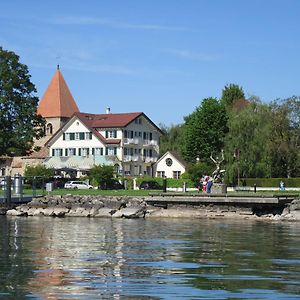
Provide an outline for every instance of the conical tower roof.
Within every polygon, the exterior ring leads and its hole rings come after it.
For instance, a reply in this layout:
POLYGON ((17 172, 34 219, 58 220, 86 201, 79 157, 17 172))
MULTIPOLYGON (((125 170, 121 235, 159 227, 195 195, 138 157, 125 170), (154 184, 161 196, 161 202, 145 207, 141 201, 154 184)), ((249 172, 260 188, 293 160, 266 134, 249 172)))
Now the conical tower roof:
POLYGON ((37 113, 42 115, 44 117, 70 117, 76 112, 80 112, 75 101, 65 81, 63 76, 58 67, 51 81, 38 106, 37 113))

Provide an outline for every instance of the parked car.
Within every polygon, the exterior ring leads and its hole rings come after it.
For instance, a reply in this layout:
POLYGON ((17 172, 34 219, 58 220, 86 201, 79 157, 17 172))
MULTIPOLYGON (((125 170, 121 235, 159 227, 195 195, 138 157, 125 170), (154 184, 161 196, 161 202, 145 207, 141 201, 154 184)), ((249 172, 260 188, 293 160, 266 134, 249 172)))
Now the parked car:
POLYGON ((120 181, 115 180, 111 180, 111 181, 103 183, 102 182, 99 186, 99 189, 104 190, 113 190, 124 189, 124 185, 119 182, 120 181))
POLYGON ((139 188, 142 189, 162 189, 162 187, 155 181, 144 181, 140 184, 139 188))
POLYGON ((90 185, 83 181, 69 181, 65 183, 64 188, 69 189, 92 189, 93 187, 94 186, 90 185))

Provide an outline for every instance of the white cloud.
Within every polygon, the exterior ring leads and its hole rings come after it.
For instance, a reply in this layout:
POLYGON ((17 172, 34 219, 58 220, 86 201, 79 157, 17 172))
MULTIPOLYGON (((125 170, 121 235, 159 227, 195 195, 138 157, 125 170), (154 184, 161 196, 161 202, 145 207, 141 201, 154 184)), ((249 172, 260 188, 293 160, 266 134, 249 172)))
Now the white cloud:
POLYGON ((184 59, 194 60, 203 61, 215 61, 219 59, 219 56, 217 55, 208 54, 204 53, 194 52, 184 49, 162 49, 162 52, 168 53, 181 58, 184 59))
POLYGON ((154 24, 136 24, 124 22, 121 22, 106 18, 100 18, 85 16, 63 16, 59 17, 55 17, 50 20, 51 23, 57 25, 94 25, 105 26, 114 28, 127 29, 147 30, 170 31, 191 31, 187 28, 178 26, 169 26, 154 24))

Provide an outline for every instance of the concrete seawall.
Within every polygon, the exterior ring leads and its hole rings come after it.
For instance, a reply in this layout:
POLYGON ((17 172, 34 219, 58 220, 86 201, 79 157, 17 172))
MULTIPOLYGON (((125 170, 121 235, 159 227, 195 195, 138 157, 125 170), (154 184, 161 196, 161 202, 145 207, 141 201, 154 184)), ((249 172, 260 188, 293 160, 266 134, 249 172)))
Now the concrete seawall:
POLYGON ((48 196, 35 199, 27 204, 23 204, 7 211, 5 215, 12 216, 41 216, 64 217, 97 217, 120 218, 154 218, 161 217, 184 218, 229 218, 281 220, 300 220, 300 200, 296 199, 257 198, 249 197, 240 198, 226 197, 225 198, 212 196, 206 197, 177 197, 173 196, 165 197, 159 195, 144 197, 121 197, 99 196, 70 196, 48 196))

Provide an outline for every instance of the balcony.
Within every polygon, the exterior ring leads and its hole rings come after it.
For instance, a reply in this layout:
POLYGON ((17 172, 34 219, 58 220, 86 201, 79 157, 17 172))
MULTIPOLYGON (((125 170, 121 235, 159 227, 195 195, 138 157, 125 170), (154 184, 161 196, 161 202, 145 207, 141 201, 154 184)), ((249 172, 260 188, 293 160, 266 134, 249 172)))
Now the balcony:
POLYGON ((143 146, 146 147, 156 146, 158 145, 158 141, 154 140, 143 140, 143 146))
POLYGON ((137 138, 124 138, 124 145, 138 145, 139 143, 139 139, 137 138))
POLYGON ((147 163, 153 163, 157 161, 157 158, 155 157, 144 157, 144 162, 147 163))
POLYGON ((126 162, 135 162, 139 161, 139 156, 137 155, 125 155, 123 161, 126 162))

